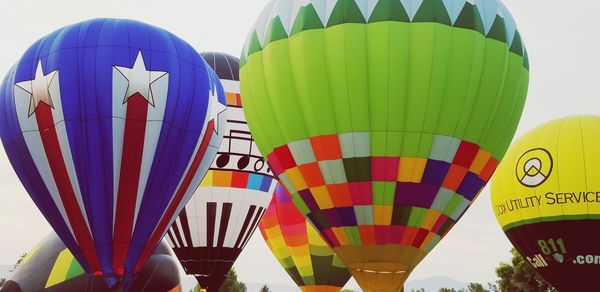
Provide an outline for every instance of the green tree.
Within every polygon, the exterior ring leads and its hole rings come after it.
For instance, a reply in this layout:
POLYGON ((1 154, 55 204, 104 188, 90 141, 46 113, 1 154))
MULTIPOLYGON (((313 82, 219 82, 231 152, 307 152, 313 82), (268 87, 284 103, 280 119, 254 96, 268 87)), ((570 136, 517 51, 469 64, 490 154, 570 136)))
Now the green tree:
POLYGON ((233 268, 232 268, 227 275, 225 282, 220 286, 219 292, 246 292, 247 290, 246 285, 242 282, 238 281, 237 276, 237 274, 233 268))
POLYGON ((271 292, 271 291, 267 285, 265 284, 260 290, 260 292, 271 292))
POLYGON ((497 286, 497 283, 493 284, 488 282, 487 284, 488 288, 489 291, 492 292, 500 292, 500 291, 497 286))
POLYGON ((201 290, 201 288, 199 284, 196 284, 194 288, 189 290, 189 292, 200 292, 201 290))
POLYGON ((490 290, 484 288, 482 284, 478 283, 469 283, 468 288, 467 286, 467 291, 470 292, 490 292, 490 290))
POLYGON ((539 275, 530 263, 523 259, 523 257, 513 248, 511 250, 512 258, 510 263, 501 262, 496 271, 498 278, 497 283, 499 291, 524 292, 554 292, 558 291, 554 288, 539 275))
POLYGON ((442 292, 465 292, 464 289, 457 290, 453 288, 441 288, 437 291, 442 292))

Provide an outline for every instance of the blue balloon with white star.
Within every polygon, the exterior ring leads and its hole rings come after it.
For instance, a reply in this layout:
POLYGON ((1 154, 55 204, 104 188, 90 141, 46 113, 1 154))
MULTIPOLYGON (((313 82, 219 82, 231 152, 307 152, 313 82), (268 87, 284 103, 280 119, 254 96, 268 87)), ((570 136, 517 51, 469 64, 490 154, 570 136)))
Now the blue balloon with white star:
POLYGON ((11 163, 27 192, 58 235, 88 273, 105 276, 113 282, 136 273, 148 258, 202 179, 214 158, 226 128, 225 95, 219 79, 198 53, 189 44, 165 30, 136 21, 113 19, 95 19, 62 28, 34 43, 7 75, 0 89, 0 136, 11 163))

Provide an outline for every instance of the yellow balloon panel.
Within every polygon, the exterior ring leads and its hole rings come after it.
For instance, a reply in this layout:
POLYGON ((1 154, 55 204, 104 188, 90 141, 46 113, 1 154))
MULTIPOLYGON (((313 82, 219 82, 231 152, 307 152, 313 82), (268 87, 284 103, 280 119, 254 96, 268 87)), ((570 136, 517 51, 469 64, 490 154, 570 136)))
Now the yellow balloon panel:
POLYGON ((543 125, 528 133, 511 146, 492 180, 492 202, 494 210, 500 224, 505 230, 515 226, 535 222, 574 219, 596 218, 600 212, 600 151, 591 150, 600 145, 600 116, 577 116, 560 119, 543 125))

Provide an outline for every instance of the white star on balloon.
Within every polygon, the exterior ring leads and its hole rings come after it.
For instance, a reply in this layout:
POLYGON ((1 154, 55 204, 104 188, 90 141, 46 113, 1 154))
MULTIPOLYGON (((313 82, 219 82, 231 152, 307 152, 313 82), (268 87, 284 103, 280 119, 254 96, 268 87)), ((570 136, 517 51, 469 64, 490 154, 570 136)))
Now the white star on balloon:
POLYGON ((151 71, 147 70, 142 53, 139 51, 133 66, 132 68, 117 66, 113 66, 116 70, 122 74, 129 82, 126 93, 123 100, 123 104, 127 102, 129 98, 138 93, 151 105, 155 107, 154 96, 151 85, 158 80, 168 75, 168 72, 156 71, 151 71))
POLYGON ((24 90, 30 94, 30 99, 28 115, 30 116, 34 114, 41 101, 42 102, 54 109, 54 107, 51 94, 49 89, 51 84, 54 80, 54 77, 58 74, 58 70, 53 71, 45 75, 43 74, 42 63, 40 59, 38 62, 34 79, 20 82, 14 85, 24 90))
POLYGON ((227 106, 218 101, 218 93, 216 89, 213 90, 208 90, 210 91, 209 102, 209 106, 208 121, 212 120, 216 121, 215 122, 214 128, 216 133, 219 134, 220 130, 219 115, 224 112, 227 108, 227 106))

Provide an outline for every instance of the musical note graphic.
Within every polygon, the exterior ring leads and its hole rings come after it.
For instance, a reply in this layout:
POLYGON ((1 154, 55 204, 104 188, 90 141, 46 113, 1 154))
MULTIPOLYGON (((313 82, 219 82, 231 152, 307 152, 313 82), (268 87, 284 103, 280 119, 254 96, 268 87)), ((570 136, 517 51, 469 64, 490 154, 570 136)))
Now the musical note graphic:
POLYGON ((241 119, 236 119, 236 114, 243 114, 240 108, 230 106, 228 110, 234 111, 229 116, 233 118, 226 121, 229 127, 229 133, 223 137, 223 141, 219 150, 214 165, 210 169, 228 169, 255 173, 259 173, 264 175, 273 176, 272 172, 262 156, 258 151, 251 133, 248 128, 245 120, 241 119), (229 166, 233 161, 237 162, 233 165, 229 166))

